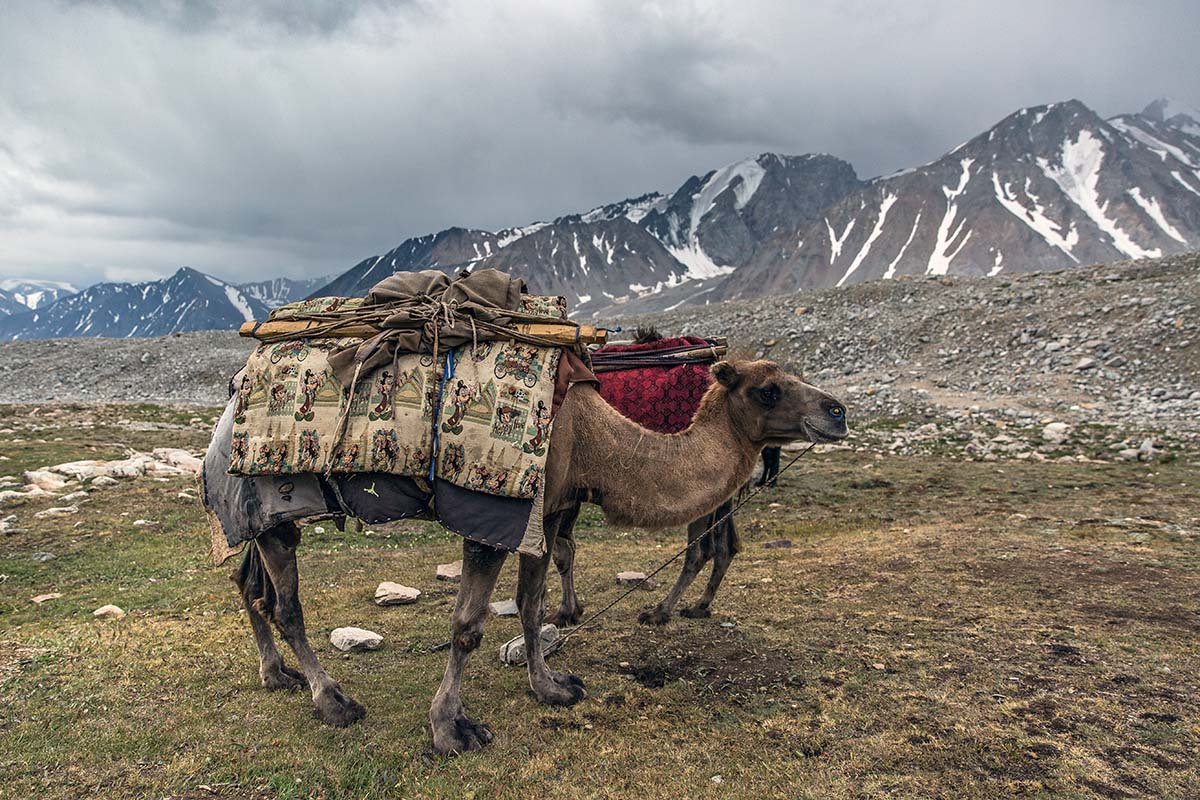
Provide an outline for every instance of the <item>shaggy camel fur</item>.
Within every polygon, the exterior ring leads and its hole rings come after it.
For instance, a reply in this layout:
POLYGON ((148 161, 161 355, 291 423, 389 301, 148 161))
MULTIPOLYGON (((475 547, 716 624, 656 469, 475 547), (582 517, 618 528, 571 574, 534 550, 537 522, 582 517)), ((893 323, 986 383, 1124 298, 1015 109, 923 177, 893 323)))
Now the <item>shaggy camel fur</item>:
MULTIPOLYGON (((663 625, 668 621, 683 594, 710 560, 714 563, 711 574, 700 600, 694 605, 680 609, 679 615, 689 618, 707 618, 711 616, 710 607, 734 556, 741 550, 734 517, 730 515, 735 501, 732 497, 710 514, 689 524, 687 530, 689 547, 685 554, 685 562, 676 583, 660 603, 640 613, 638 619, 642 624, 663 625)), ((564 515, 562 525, 555 539, 553 557, 562 585, 560 607, 547 621, 561 627, 582 621, 584 608, 574 586, 574 561, 577 546, 573 536, 574 524, 580 509, 576 507, 572 513, 564 515)), ((762 453, 763 471, 755 486, 773 485, 780 469, 781 447, 764 447, 762 453)))
MULTIPOLYGON (((557 415, 547 461, 544 508, 547 553, 540 557, 520 555, 517 598, 526 646, 529 685, 540 702, 570 706, 586 695, 581 679, 547 668, 539 634, 543 620, 546 573, 557 533, 581 499, 597 503, 615 524, 654 528, 682 525, 714 511, 748 479, 762 448, 802 439, 825 442, 847 436, 844 407, 838 400, 765 361, 716 363, 712 369, 716 380, 704 398, 690 428, 676 435, 655 434, 613 411, 590 384, 577 384, 569 391, 557 415)), ((260 652, 260 676, 266 689, 291 688, 307 682, 319 717, 331 725, 350 725, 366 712, 323 671, 307 639, 299 597, 295 554, 300 535, 290 523, 263 533, 255 540, 236 576, 260 652), (301 674, 285 666, 272 638, 270 622, 276 626, 300 662, 301 674)), ((451 622, 451 648, 444 677, 431 705, 429 720, 434 750, 445 755, 479 749, 493 738, 489 728, 466 716, 459 691, 467 658, 481 643, 490 596, 507 553, 464 539, 462 580, 451 622)))

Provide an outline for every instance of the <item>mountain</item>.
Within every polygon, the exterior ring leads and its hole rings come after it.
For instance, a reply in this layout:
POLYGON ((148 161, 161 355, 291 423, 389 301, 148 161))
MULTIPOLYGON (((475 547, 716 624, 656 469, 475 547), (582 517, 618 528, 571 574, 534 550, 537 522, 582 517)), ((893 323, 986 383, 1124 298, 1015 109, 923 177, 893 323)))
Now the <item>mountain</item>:
POLYGON ((100 283, 33 311, 0 319, 0 340, 89 336, 122 337, 165 335, 181 331, 237 328, 243 321, 264 317, 269 311, 263 302, 249 295, 234 285, 185 267, 165 279, 140 283, 100 283))
POLYGON ((669 195, 655 192, 549 221, 496 232, 455 228, 406 241, 386 254, 363 260, 314 295, 360 295, 392 272, 436 268, 452 273, 460 269, 492 267, 522 275, 537 293, 565 295, 573 308, 586 314, 647 297, 664 300, 678 296, 686 298, 716 286, 719 278, 735 273, 755 256, 761 244, 781 225, 798 220, 810 220, 841 197, 862 185, 850 164, 828 155, 788 156, 765 154, 687 179, 680 188, 669 195))
POLYGON ((672 193, 653 192, 554 220, 498 232, 454 228, 407 241, 386 254, 364 260, 316 293, 356 295, 394 271, 493 267, 523 275, 535 292, 564 294, 577 314, 640 313, 694 303, 840 285, 902 275, 979 274, 1050 269, 1124 258, 1150 257, 1200 248, 1200 112, 1172 100, 1156 100, 1139 113, 1103 119, 1078 100, 1021 109, 932 163, 864 182, 849 164, 829 155, 786 156, 768 153, 690 178, 672 193))
POLYGON ((724 298, 753 296, 905 275, 954 273, 972 275, 1048 269, 1127 258, 1155 257, 1200 247, 1200 123, 1161 100, 1140 113, 1105 121, 1077 100, 1020 110, 932 163, 896 175, 875 179, 827 209, 818 220, 783 226, 746 267, 728 277, 716 294, 724 298))
POLYGON ((63 297, 76 293, 78 289, 68 283, 53 281, 12 279, 0 281, 0 316, 22 313, 44 307, 63 297))
POLYGON ((250 298, 257 300, 269 309, 306 298, 316 289, 328 283, 330 279, 326 277, 303 279, 296 279, 283 277, 242 284, 238 284, 237 288, 250 298))

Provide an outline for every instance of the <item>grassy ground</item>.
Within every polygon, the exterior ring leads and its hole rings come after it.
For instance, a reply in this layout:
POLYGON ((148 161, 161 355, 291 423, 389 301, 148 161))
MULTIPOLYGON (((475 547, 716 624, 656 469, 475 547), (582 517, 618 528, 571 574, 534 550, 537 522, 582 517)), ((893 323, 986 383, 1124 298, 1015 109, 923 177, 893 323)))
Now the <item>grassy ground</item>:
MULTIPOLYGON (((434 564, 459 557, 457 539, 428 524, 406 524, 362 534, 307 530, 300 560, 309 631, 330 673, 369 710, 364 722, 341 731, 317 723, 306 693, 268 693, 259 687, 252 638, 225 568, 206 561, 206 527, 195 502, 177 496, 191 482, 142 480, 95 492, 76 517, 32 519, 46 501, 14 509, 24 530, 0 540, 0 797, 339 798, 412 797, 1164 797, 1200 797, 1200 616, 1200 466, 1186 457, 1162 465, 979 463, 841 452, 810 455, 739 516, 744 543, 708 620, 676 619, 660 630, 636 625, 636 612, 666 589, 640 594, 551 659, 555 668, 578 672, 588 682, 589 698, 571 710, 539 706, 529 694, 523 670, 500 666, 495 649, 519 630, 513 619, 493 619, 464 687, 468 711, 493 724, 498 739, 483 753, 447 760, 430 755, 423 725, 445 658, 426 649, 445 637, 454 588, 433 581, 434 564), (327 643, 331 628, 365 626, 386 636, 378 652, 343 656, 327 643), (400 581, 426 592, 415 606, 376 608, 369 599, 380 580, 400 581), (114 602, 130 613, 120 622, 93 620, 91 610, 114 602), (790 538, 791 549, 764 549, 763 541, 790 538), (29 598, 50 591, 64 596, 36 606, 29 598), (135 517, 157 521, 157 527, 132 527, 135 517)), ((128 407, 118 410, 0 408, 0 473, 154 445, 202 447, 211 413, 128 407)), ((651 567, 681 544, 680 532, 650 534, 610 528, 591 513, 579 529, 580 592, 591 609, 617 594, 614 572, 651 567)), ((508 563, 496 599, 513 596, 516 564, 508 563)))

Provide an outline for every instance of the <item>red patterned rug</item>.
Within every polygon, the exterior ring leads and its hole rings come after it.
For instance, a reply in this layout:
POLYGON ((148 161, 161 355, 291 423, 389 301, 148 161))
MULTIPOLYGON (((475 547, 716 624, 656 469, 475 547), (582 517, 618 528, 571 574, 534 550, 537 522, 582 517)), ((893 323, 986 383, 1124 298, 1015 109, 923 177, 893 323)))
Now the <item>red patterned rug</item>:
MULTIPOLYGON (((708 363, 690 363, 667 366, 646 366, 602 372, 597 371, 601 396, 625 416, 652 430, 665 433, 676 433, 688 427, 711 380, 708 363)), ((694 345, 707 345, 707 340, 697 337, 685 336, 669 338, 638 344, 609 345, 596 352, 607 355, 617 353, 646 353, 694 345)))

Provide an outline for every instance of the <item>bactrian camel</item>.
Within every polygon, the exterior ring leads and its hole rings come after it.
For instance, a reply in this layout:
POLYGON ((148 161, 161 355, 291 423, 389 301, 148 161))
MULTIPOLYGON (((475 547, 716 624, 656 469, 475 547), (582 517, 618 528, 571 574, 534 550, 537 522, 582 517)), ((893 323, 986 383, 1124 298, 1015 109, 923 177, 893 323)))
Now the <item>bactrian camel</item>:
MULTIPOLYGON (((599 504, 608 520, 616 524, 647 528, 680 526, 712 512, 749 479, 762 447, 802 440, 827 443, 847 436, 844 406, 835 398, 766 361, 720 362, 711 368, 716 379, 706 393, 690 427, 676 435, 650 432, 612 410, 591 384, 575 384, 567 394, 557 414, 547 459, 544 508, 546 551, 541 557, 520 555, 517 597, 527 656, 529 685, 541 703, 570 706, 586 696, 583 681, 575 675, 548 669, 539 634, 543 620, 546 575, 558 530, 580 499, 599 504)), ((298 594, 296 550, 300 538, 297 526, 288 522, 257 536, 235 577, 243 595, 259 651, 261 681, 267 689, 292 688, 308 683, 319 719, 336 726, 346 726, 363 717, 365 710, 325 673, 308 641, 298 594), (300 672, 286 667, 271 635, 272 622, 299 660, 300 672)), ((488 727, 466 716, 460 694, 463 672, 470 654, 480 646, 492 591, 507 553, 464 538, 462 579, 451 621, 451 648, 443 680, 433 699, 428 719, 435 751, 448 755, 481 749, 493 738, 488 727)))
MULTIPOLYGON (((733 512, 736 495, 711 513, 688 524, 687 535, 689 546, 684 555, 685 562, 675 583, 658 605, 640 612, 638 622, 649 625, 662 625, 668 622, 683 594, 710 560, 713 565, 709 579, 700 599, 694 605, 679 609, 679 615, 690 618, 706 618, 711 616, 710 607, 735 555, 741 550, 733 512)), ((577 505, 565 515, 554 542, 553 559, 561 581, 561 597, 559 609, 547 620, 560 627, 575 624, 582 620, 584 608, 575 589, 575 565, 576 545, 573 528, 582 506, 577 505)), ((774 485, 780 469, 781 452, 779 447, 771 446, 762 450, 763 470, 755 486, 774 485)))

